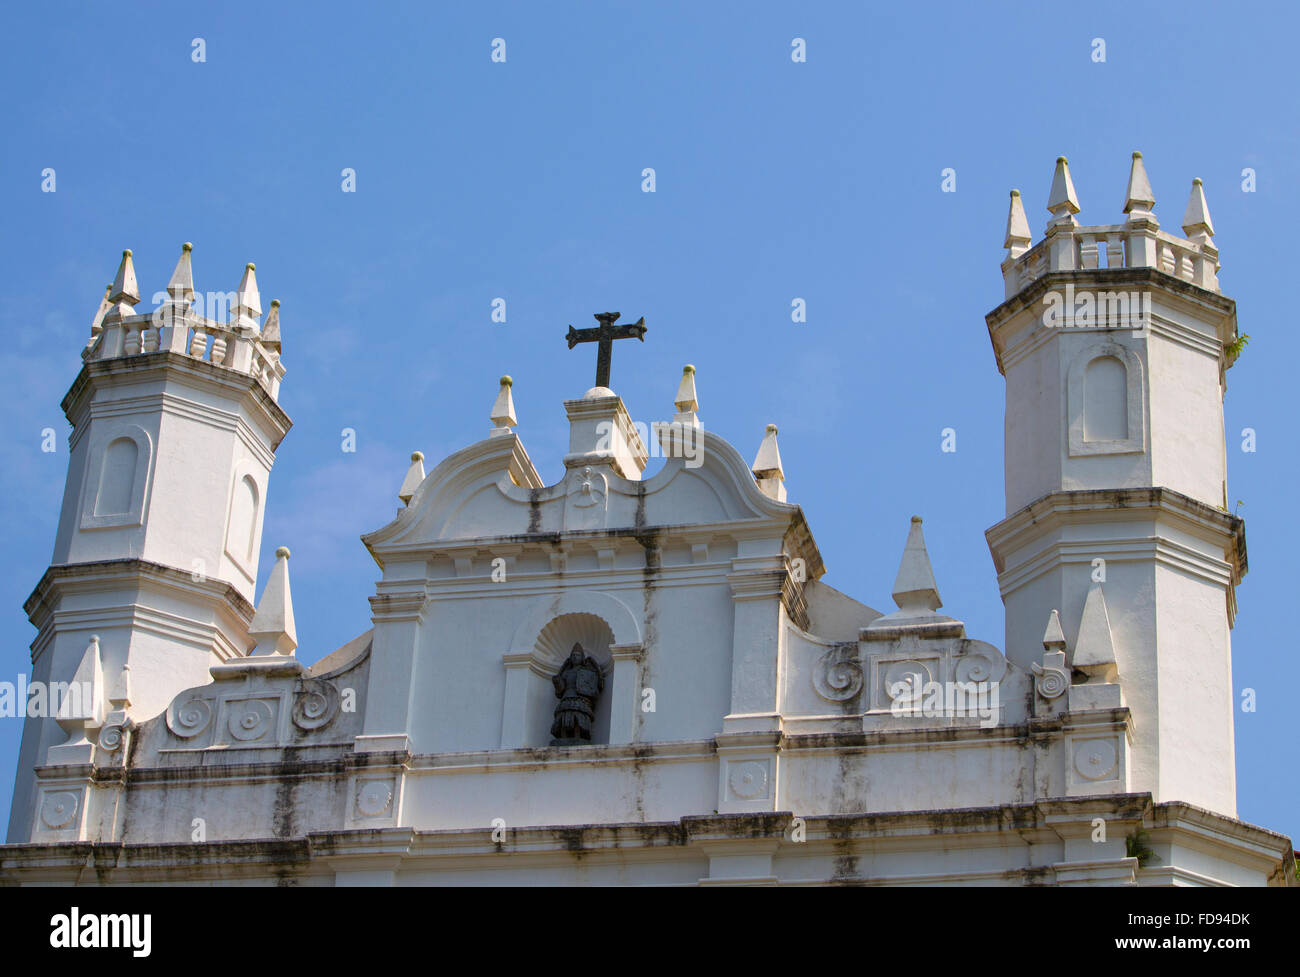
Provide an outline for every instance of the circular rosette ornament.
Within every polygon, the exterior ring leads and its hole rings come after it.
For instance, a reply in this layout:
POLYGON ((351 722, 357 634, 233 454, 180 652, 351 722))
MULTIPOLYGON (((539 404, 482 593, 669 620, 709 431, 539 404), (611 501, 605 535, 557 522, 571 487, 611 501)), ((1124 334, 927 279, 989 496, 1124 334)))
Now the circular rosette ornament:
POLYGON ((1036 663, 1031 663, 1032 672, 1037 676, 1035 687, 1039 695, 1047 699, 1054 699, 1064 694, 1070 686, 1070 675, 1062 669, 1052 666, 1044 666, 1036 663))
POLYGON ((768 769, 766 763, 759 761, 745 761, 731 765, 728 782, 733 795, 743 800, 748 800, 766 796, 768 785, 768 769))
POLYGON ((295 696, 291 714, 292 720, 296 727, 305 731, 311 731, 323 728, 333 721, 339 710, 340 698, 339 691, 333 683, 314 679, 303 679, 295 696))
POLYGON ((167 726, 174 735, 181 738, 191 738, 201 733, 208 727, 212 717, 212 705, 206 699, 192 698, 182 702, 176 699, 169 707, 166 716, 167 726))
POLYGON ((816 692, 824 699, 834 702, 843 702, 854 698, 861 692, 864 682, 863 668, 857 657, 857 644, 853 643, 845 646, 832 648, 820 658, 814 671, 813 682, 816 692))
POLYGON ((356 804, 358 813, 366 817, 380 817, 387 813, 392 805, 393 791, 390 783, 382 781, 369 781, 358 786, 356 797, 356 804))
POLYGON ((926 685, 932 681, 932 673, 925 663, 913 660, 891 662, 883 671, 884 689, 891 701, 891 712, 913 706, 919 708, 926 690, 926 685))
POLYGON ((116 723, 111 723, 104 726, 101 730, 98 737, 98 744, 100 748, 108 752, 114 752, 122 747, 124 736, 124 726, 116 723))
POLYGON ((41 804, 40 813, 42 823, 48 828, 54 830, 63 829, 71 825, 78 811, 80 801, 77 794, 65 791, 57 791, 46 794, 41 804))
POLYGON ((267 701, 253 699, 242 701, 231 702, 227 726, 231 736, 236 740, 249 742, 264 738, 272 728, 273 712, 267 701))
POLYGON ((954 668, 954 678, 958 683, 993 684, 1000 682, 1007 670, 1007 661, 1000 651, 994 646, 986 642, 963 638, 961 651, 954 668))

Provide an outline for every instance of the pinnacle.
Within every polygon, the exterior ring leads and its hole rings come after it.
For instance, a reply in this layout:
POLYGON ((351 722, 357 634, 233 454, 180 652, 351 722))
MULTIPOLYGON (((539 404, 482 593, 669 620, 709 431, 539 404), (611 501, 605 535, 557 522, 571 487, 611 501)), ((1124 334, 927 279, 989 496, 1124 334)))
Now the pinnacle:
POLYGON ((403 505, 408 505, 419 486, 424 481, 425 473, 423 464, 424 456, 422 452, 416 451, 411 454, 411 464, 399 489, 399 498, 403 505))
POLYGON ((1010 203, 1006 230, 1003 247, 1009 250, 1011 257, 1017 257, 1030 247, 1032 241, 1032 237, 1020 192, 1014 188, 1010 193, 1010 203))
POLYGON ((1045 650, 1063 652, 1066 647, 1066 641, 1060 621, 1058 610, 1052 609, 1042 641, 1045 650))
POLYGON ((187 304, 194 299, 195 295, 194 291, 191 259, 192 245, 187 242, 182 247, 182 254, 179 258, 166 289, 173 299, 187 304))
POLYGON ((276 551, 276 562, 273 568, 249 629, 249 636, 258 642, 252 655, 268 655, 277 654, 291 658, 297 646, 296 631, 288 573, 289 548, 281 546, 276 551))
POLYGON ((1098 582, 1093 582, 1086 597, 1072 662, 1073 667, 1090 673, 1103 671, 1114 666, 1116 662, 1114 646, 1102 585, 1098 582))
POLYGON ((233 311, 234 315, 234 326, 257 329, 257 320, 262 314, 260 295, 257 284, 254 264, 250 262, 245 265, 245 270, 238 287, 233 311))
POLYGON ((1129 221, 1153 217, 1152 209, 1155 203, 1154 196, 1144 165, 1141 152, 1132 153, 1132 160, 1123 212, 1129 215, 1129 221))
POLYGON ((757 478, 784 478, 783 469, 777 439, 778 427, 774 424, 768 424, 765 429, 765 433, 758 452, 751 468, 757 478))
POLYGON ((1202 181, 1197 177, 1193 183, 1187 206, 1182 223, 1182 228, 1189 239, 1201 238, 1208 240, 1213 237, 1214 231, 1203 189, 1202 181))
POLYGON ((271 306, 262 328, 260 340, 263 346, 278 353, 281 351, 281 337, 279 315, 280 303, 278 299, 272 299, 271 306))
POLYGON ((513 381, 511 377, 507 375, 501 377, 498 395, 491 409, 490 419, 494 426, 489 435, 495 437, 511 433, 511 428, 517 424, 512 392, 513 381))
POLYGON ((1080 209, 1068 165, 1067 157, 1061 156, 1057 158, 1047 208, 1054 218, 1048 225, 1066 224, 1073 225, 1077 223, 1072 215, 1079 213, 1080 209))
POLYGON ((674 403, 678 412, 683 413, 695 412, 699 407, 695 383, 695 369, 693 365, 688 364, 683 367, 683 372, 674 403))
POLYGON ((892 595, 900 611, 921 614, 932 613, 942 606, 923 535, 921 518, 913 515, 892 595))
POLYGON ((139 303, 140 299, 139 291, 132 259, 132 253, 129 249, 123 251, 123 255, 113 283, 110 290, 109 301, 118 306, 124 304, 131 307, 139 303))

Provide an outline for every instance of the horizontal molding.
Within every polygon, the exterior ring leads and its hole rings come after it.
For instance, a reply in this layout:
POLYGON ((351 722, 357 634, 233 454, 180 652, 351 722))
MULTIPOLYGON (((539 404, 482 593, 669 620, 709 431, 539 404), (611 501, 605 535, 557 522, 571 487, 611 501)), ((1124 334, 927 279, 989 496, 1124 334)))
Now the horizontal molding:
POLYGON ((1221 548, 1225 561, 1232 565, 1235 584, 1247 571, 1244 520, 1164 486, 1117 489, 1062 490, 1047 494, 1019 510, 986 531, 986 539, 1000 576, 1007 570, 1006 559, 1009 554, 1029 546, 1037 539, 1073 526, 1137 522, 1168 523, 1172 528, 1200 538, 1215 549, 1221 548))

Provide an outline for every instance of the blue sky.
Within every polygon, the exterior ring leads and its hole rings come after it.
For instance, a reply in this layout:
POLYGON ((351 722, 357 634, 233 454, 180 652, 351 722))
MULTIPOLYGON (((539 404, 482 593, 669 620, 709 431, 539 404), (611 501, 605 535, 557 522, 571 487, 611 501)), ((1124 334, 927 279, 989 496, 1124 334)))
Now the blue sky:
MULTIPOLYGON (((0 679, 28 670, 32 630, 20 608, 49 561, 68 456, 60 400, 75 377, 92 314, 124 248, 132 248, 145 298, 163 287, 185 241, 192 241, 198 290, 233 290, 246 261, 255 261, 263 298, 283 301, 284 407, 296 423, 279 450, 266 515, 259 594, 278 545, 290 545, 301 657, 312 662, 370 626, 367 600, 378 574, 357 537, 390 521, 410 450, 436 460, 485 434, 499 375, 510 373, 524 442, 547 482, 558 480, 568 432, 561 402, 591 386, 593 352, 565 350, 563 332, 609 308, 648 322, 647 342, 615 349, 612 384, 638 419, 667 419, 683 363, 695 363, 703 422, 752 457, 767 422, 777 422, 790 499, 803 505, 836 587, 885 611, 911 514, 921 514, 944 605, 976 637, 1002 644, 1003 614, 984 530, 1002 518, 1002 388, 982 316, 999 303, 1008 188, 1021 188, 1037 239, 1056 155, 1068 155, 1085 224, 1119 221, 1131 151, 1143 150, 1163 224, 1176 230, 1193 176, 1203 178, 1221 252, 1221 281, 1253 343, 1228 375, 1229 495, 1247 519, 1250 561, 1233 638, 1235 685, 1257 689, 1258 711, 1236 715, 1240 817, 1295 835, 1300 788, 1291 768, 1297 664, 1282 607, 1292 606, 1300 534, 1294 514, 1297 337, 1291 323, 1298 179, 1292 9, 1244 4, 658 4, 311 4, 47 4, 9 9, 0 160, 3 369, 5 559, 0 570, 0 679), (1242 454, 1234 431, 1256 428, 1259 450, 1242 454), (60 432, 60 452, 39 451, 44 427, 60 432), (958 451, 940 452, 942 428, 958 430, 958 451), (342 428, 357 430, 357 452, 340 451, 342 428), (792 298, 807 301, 807 323, 791 322, 792 298), (355 169, 357 193, 340 192, 343 168, 355 169), (956 170, 956 193, 941 193, 941 170, 956 170), (791 62, 794 37, 806 39, 807 63, 791 62), (491 302, 506 299, 507 322, 491 322, 491 302), (643 168, 656 170, 656 193, 641 192, 643 168), (56 169, 56 193, 41 192, 43 169, 56 169), (506 63, 489 59, 495 37, 506 40, 506 63), (1257 192, 1241 191, 1245 167, 1257 171, 1257 192), (206 63, 192 62, 192 39, 205 39, 206 63), (1091 60, 1096 37, 1106 40, 1106 62, 1091 60)), ((7 811, 21 730, 18 719, 0 721, 0 810, 7 811)))

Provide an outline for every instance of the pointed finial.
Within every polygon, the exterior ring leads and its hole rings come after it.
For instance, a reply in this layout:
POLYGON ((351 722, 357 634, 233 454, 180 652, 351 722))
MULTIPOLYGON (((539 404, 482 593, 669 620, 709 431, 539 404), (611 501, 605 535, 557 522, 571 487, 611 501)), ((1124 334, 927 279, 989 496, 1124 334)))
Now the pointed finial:
POLYGON ((291 657, 297 646, 295 625, 287 566, 290 553, 289 548, 281 546, 276 551, 276 562, 273 568, 249 629, 249 636, 258 642, 253 655, 279 655, 291 657))
POLYGON ((260 295, 257 284, 254 263, 248 262, 237 290, 232 323, 235 328, 251 329, 256 331, 258 327, 257 321, 261 315, 260 295))
POLYGON ((932 613, 942 606, 922 532, 922 520, 920 516, 913 516, 897 576, 894 584, 892 596, 900 611, 919 614, 932 613))
POLYGON ((513 426, 517 424, 512 394, 513 379, 506 374, 500 378, 500 385, 498 395, 493 405, 490 418, 495 426, 490 432, 490 437, 497 437, 510 434, 513 426))
POLYGON ((1049 652, 1064 652, 1066 647, 1066 641, 1060 621, 1058 610, 1053 608, 1042 641, 1045 650, 1049 652))
POLYGON ((759 449, 751 468, 757 478, 783 478, 783 470, 777 441, 778 427, 774 424, 768 424, 765 429, 765 433, 759 449))
POLYGON ((695 382, 695 366, 688 364, 683 367, 683 373, 674 403, 679 413, 690 413, 698 410, 698 403, 695 382))
POLYGON ((1006 232, 1003 246, 1008 250, 1010 258, 1015 258, 1027 251, 1032 243, 1031 233, 1020 192, 1017 188, 1010 191, 1010 201, 1006 232))
POLYGON ((117 689, 110 699, 110 703, 115 710, 123 710, 131 707, 131 686, 130 667, 129 662, 123 664, 117 683, 117 689))
POLYGON ((1073 215, 1078 213, 1080 209, 1070 174, 1067 157, 1061 156, 1057 159, 1047 207, 1053 218, 1049 223, 1049 227, 1063 224, 1078 225, 1073 215))
POLYGON ((104 716, 104 685, 99 635, 92 635, 81 660, 69 686, 77 690, 76 694, 65 694, 59 704, 54 717, 71 736, 75 736, 87 726, 102 723, 104 716))
POLYGON ((784 474, 777 439, 778 429, 776 424, 767 424, 765 430, 765 434, 751 468, 761 490, 770 497, 783 503, 786 499, 786 490, 784 484, 784 474))
POLYGON ((140 302, 139 291, 132 259, 132 250, 123 250, 122 258, 113 283, 110 288, 109 301, 114 305, 108 314, 115 314, 120 317, 134 314, 134 306, 140 302))
POLYGON ((262 328, 260 342, 264 347, 277 353, 281 353, 281 343, 279 313, 280 303, 278 299, 273 299, 265 322, 262 328))
POLYGON ((91 328, 91 343, 102 331, 102 326, 103 320, 108 311, 111 307, 110 297, 113 287, 111 283, 106 286, 105 292, 97 309, 93 318, 91 328))
POLYGON ((1182 223, 1182 227, 1189 240, 1209 243, 1214 233, 1201 179, 1197 178, 1193 180, 1192 189, 1182 223))
POLYGON ((1112 634, 1101 582, 1093 582, 1086 597, 1072 662, 1073 667, 1103 682, 1112 681, 1116 673, 1116 659, 1112 634))
POLYGON ((191 261, 192 244, 187 242, 182 245, 182 253, 167 285, 166 289, 174 301, 188 305, 195 297, 191 261))
POLYGON ((425 472, 423 464, 424 456, 422 452, 416 451, 411 454, 411 464, 399 489, 399 498, 404 505, 408 505, 419 486, 425 478, 425 472))
POLYGON ((1153 218, 1154 196, 1140 152, 1133 151, 1131 168, 1126 191, 1126 196, 1123 212, 1129 215, 1128 221, 1153 218))

